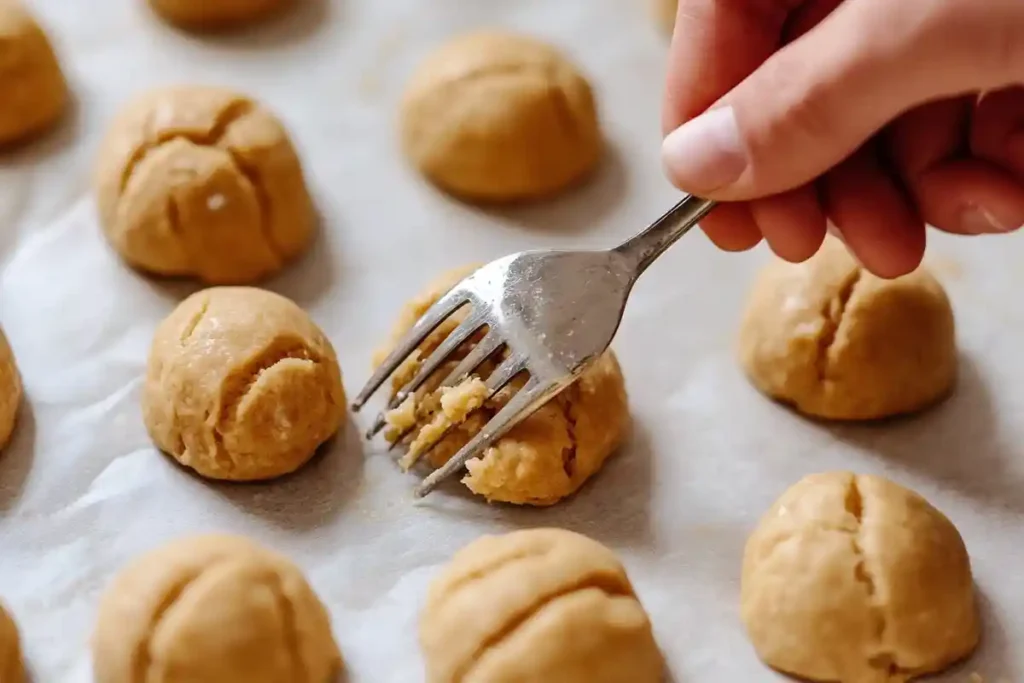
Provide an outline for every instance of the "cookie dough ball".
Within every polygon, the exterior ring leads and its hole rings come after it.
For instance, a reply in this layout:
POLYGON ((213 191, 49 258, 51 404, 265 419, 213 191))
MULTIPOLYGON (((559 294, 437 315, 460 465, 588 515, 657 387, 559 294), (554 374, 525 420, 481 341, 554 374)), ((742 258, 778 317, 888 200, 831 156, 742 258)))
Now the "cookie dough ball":
POLYGON ((346 414, 345 396, 335 352, 326 336, 297 305, 282 296, 256 288, 224 287, 200 291, 185 300, 158 326, 150 353, 143 395, 143 415, 148 431, 157 446, 181 463, 207 478, 227 480, 265 480, 291 473, 311 459, 317 448, 339 430, 346 414))
POLYGON ((431 586, 420 622, 420 641, 427 667, 427 683, 518 683, 524 681, 557 681, 561 683, 660 683, 664 665, 645 610, 639 602, 620 562, 608 548, 582 535, 559 529, 532 529, 496 536, 484 536, 458 552, 431 586))
POLYGON ((2 96, 0 107, 0 146, 20 142, 53 125, 65 111, 68 98, 67 85, 51 44, 43 30, 19 0, 0 0, 0 92, 2 96))
POLYGON ((678 6, 678 0, 650 0, 654 17, 660 28, 670 35, 673 33, 675 24, 678 6))
POLYGON ((245 539, 231 536, 213 535, 179 539, 138 558, 117 577, 102 597, 92 643, 95 683, 333 683, 343 663, 332 634, 330 616, 298 568, 288 560, 245 539))
POLYGON ((603 147, 594 97, 586 79, 566 57, 549 45, 518 35, 490 31, 473 33, 453 40, 428 57, 410 80, 401 107, 401 141, 406 155, 421 172, 441 188, 464 199, 491 202, 527 200, 551 195, 578 182, 597 166, 603 147))
POLYGON ((940 283, 924 268, 894 280, 881 280, 859 266, 839 241, 830 238, 816 256, 799 265, 776 260, 765 268, 755 282, 739 335, 739 361, 752 383, 766 395, 789 404, 804 414, 828 419, 868 420, 917 411, 941 400, 952 390, 958 368, 954 320, 950 303, 940 283))
POLYGON ((963 542, 952 522, 919 495, 881 477, 835 472, 808 476, 786 491, 766 514, 746 544, 741 581, 741 615, 759 657, 773 668, 807 679, 845 683, 893 683, 936 672, 969 655, 979 640, 979 627, 969 558, 963 542))
POLYGON ((22 395, 22 386, 19 374, 11 348, 1 329, 0 331, 0 449, 4 448, 9 441, 14 430, 22 395))
POLYGON ((24 679, 24 672, 21 653, 20 641, 18 631, 13 619, 0 603, 0 680, 4 683, 22 683, 24 679))
MULTIPOLYGON (((630 423, 624 379, 614 353, 608 351, 572 385, 497 441, 482 456, 467 462, 468 473, 462 481, 470 490, 492 501, 543 506, 555 503, 578 490, 622 444, 630 423)), ((442 466, 494 416, 526 381, 521 376, 489 401, 484 401, 487 391, 480 377, 474 377, 455 388, 437 390, 440 383, 482 337, 480 333, 456 351, 415 396, 387 415, 391 441, 407 431, 408 453, 401 463, 408 468, 422 457, 434 468, 442 466), (451 430, 431 449, 427 447, 447 430, 451 430)), ((396 342, 435 301, 475 268, 470 267, 445 273, 405 307, 394 329, 391 342, 377 354, 376 364, 380 363, 396 342)), ((396 372, 392 386, 395 393, 410 380, 424 360, 464 318, 464 311, 458 311, 429 336, 414 355, 396 372)), ((484 379, 502 360, 499 353, 483 364, 478 372, 484 379)))
POLYGON ((149 0, 154 10, 169 22, 193 30, 219 30, 228 29, 261 20, 289 4, 286 0, 149 0))
POLYGON ((115 119, 100 150, 95 179, 99 213, 107 238, 129 265, 158 275, 195 277, 210 284, 244 284, 258 281, 278 271, 308 246, 314 230, 314 213, 298 157, 281 123, 264 107, 240 94, 217 88, 182 86, 151 91, 131 101, 115 119))

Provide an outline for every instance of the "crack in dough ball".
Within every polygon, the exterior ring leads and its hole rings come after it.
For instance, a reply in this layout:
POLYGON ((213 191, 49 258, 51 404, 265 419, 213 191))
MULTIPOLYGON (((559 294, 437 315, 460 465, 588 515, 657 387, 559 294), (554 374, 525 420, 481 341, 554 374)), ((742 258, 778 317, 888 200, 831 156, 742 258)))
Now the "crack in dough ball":
POLYGON ((19 0, 0 0, 0 97, 0 145, 7 145, 23 141, 55 124, 66 109, 68 97, 66 82, 51 44, 44 31, 19 0))
POLYGON ((131 266, 157 275, 194 277, 209 284, 248 284, 271 276, 306 249, 314 233, 314 212, 299 159, 282 125, 267 109, 247 97, 217 87, 177 86, 150 91, 130 101, 116 117, 100 149, 95 175, 99 214, 108 241, 131 266))
POLYGON ((939 671, 972 653, 980 636, 969 556, 957 529, 943 514, 917 494, 881 477, 834 472, 807 476, 784 493, 762 519, 746 544, 741 579, 741 615, 758 656, 771 667, 810 680, 846 683, 897 683, 939 671))
POLYGON ((221 30, 228 29, 262 20, 291 4, 288 0, 149 0, 154 10, 170 23, 192 30, 221 30))
POLYGON ((598 165, 603 146, 594 96, 587 80, 567 58, 553 47, 525 36, 491 31, 466 34, 441 47, 423 62, 407 86, 400 114, 402 147, 410 160, 429 179, 448 192, 468 200, 499 202, 535 199, 552 195, 582 180, 598 165))
MULTIPOLYGON (((493 501, 541 506, 551 505, 577 491, 614 454, 627 435, 630 421, 624 378, 615 356, 609 349, 576 382, 500 439, 480 457, 469 461, 463 483, 475 493, 493 501)), ((391 428, 387 437, 393 441, 408 430, 409 450, 402 466, 411 466, 422 456, 434 469, 443 465, 488 422, 526 381, 522 375, 488 402, 481 401, 487 394, 480 377, 486 377, 500 363, 500 353, 482 364, 476 376, 457 388, 438 391, 439 384, 482 337, 483 330, 453 353, 417 394, 387 416, 391 428), (450 428, 446 436, 431 450, 422 447, 450 428)), ((387 345, 376 354, 374 366, 379 365, 394 345, 436 300, 476 268, 470 267, 447 272, 405 306, 387 345)), ((396 373, 391 387, 395 393, 415 375, 419 365, 465 317, 464 309, 449 317, 396 373)))
POLYGON ((610 549, 584 536, 560 529, 534 529, 481 538, 460 550, 430 587, 420 621, 420 641, 426 663, 427 683, 516 683, 524 681, 556 681, 566 683, 659 683, 665 669, 647 614, 637 598, 622 565, 610 549))
POLYGON ((0 603, 0 682, 5 683, 22 683, 25 679, 21 651, 20 640, 16 624, 11 616, 0 603))
POLYGON ((342 427, 346 411, 345 396, 335 352, 328 339, 303 310, 283 296, 255 288, 221 287, 199 291, 186 299, 158 326, 150 353, 143 395, 143 417, 156 446, 206 478, 229 480, 265 480, 291 473, 311 459, 317 448, 342 427))
POLYGON ((13 353, 2 330, 0 330, 0 449, 4 448, 11 438, 16 422, 22 396, 22 384, 13 353))
POLYGON ((95 683, 332 683, 342 667, 341 656, 332 634, 329 614, 298 568, 288 560, 245 539, 221 534, 179 539, 137 558, 116 577, 101 599, 92 645, 95 683))
POLYGON ((777 260, 765 267, 756 280, 739 332, 739 360, 749 379, 760 391, 808 415, 837 420, 869 420, 917 411, 943 400, 953 388, 958 368, 953 311, 942 286, 925 267, 893 281, 877 278, 859 266, 838 240, 829 239, 818 254, 800 265, 777 260))

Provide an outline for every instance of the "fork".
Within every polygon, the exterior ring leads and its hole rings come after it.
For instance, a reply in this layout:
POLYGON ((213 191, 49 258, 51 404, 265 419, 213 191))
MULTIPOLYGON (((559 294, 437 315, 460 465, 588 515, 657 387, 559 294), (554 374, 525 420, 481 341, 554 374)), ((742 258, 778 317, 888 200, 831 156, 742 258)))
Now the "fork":
MULTIPOLYGON (((462 280, 428 309, 377 368, 351 406, 358 412, 366 402, 444 320, 463 307, 469 309, 464 319, 419 366, 412 378, 396 392, 366 435, 372 439, 386 424, 385 415, 415 392, 465 343, 485 326, 488 331, 437 387, 455 387, 468 378, 482 363, 504 347, 508 353, 486 380, 487 401, 524 371, 530 377, 510 399, 453 457, 423 480, 415 491, 417 497, 425 496, 492 445, 507 432, 574 382, 609 346, 620 325, 626 302, 637 279, 658 257, 713 209, 716 202, 688 195, 639 234, 613 249, 594 251, 526 251, 489 262, 462 280)), ((444 437, 442 433, 427 448, 444 437)))

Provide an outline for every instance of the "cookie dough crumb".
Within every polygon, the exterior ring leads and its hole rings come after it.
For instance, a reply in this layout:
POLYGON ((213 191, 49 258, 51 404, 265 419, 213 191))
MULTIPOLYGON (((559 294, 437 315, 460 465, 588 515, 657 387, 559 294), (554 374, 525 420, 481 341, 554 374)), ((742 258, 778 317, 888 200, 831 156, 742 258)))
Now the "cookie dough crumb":
MULTIPOLYGON (((477 377, 471 377, 455 387, 442 387, 432 400, 439 403, 440 410, 436 411, 428 423, 422 426, 408 447, 408 451, 401 461, 402 468, 407 469, 414 465, 425 450, 435 443, 454 426, 464 423, 467 417, 482 406, 489 393, 485 383, 477 377)), ((415 423, 415 408, 412 409, 413 419, 409 426, 415 423)), ((406 402, 413 400, 411 395, 406 402)))

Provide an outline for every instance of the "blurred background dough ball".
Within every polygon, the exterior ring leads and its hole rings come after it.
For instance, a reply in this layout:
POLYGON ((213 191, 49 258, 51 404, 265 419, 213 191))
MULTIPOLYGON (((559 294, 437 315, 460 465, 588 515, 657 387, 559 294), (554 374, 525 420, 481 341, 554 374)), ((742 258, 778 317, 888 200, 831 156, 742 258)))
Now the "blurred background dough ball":
POLYGON ((598 165, 603 146, 594 96, 588 81, 566 57, 552 46, 525 36, 493 31, 480 31, 458 37, 436 50, 421 65, 408 83, 401 107, 401 143, 408 158, 429 179, 448 192, 468 200, 502 202, 533 199, 551 195, 580 181, 598 165))
POLYGON ((181 303, 157 328, 151 350, 143 393, 143 415, 148 430, 157 447, 206 478, 229 480, 265 480, 291 473, 310 460, 319 446, 340 430, 346 414, 345 396, 335 352, 328 339, 303 310, 286 298, 264 290, 242 287, 218 287, 197 292, 181 303))
POLYGON ((148 0, 154 10, 170 23, 194 30, 223 30, 259 21, 293 3, 293 0, 148 0))
POLYGON ((652 11, 655 19, 660 28, 669 35, 673 34, 678 7, 678 0, 647 0, 650 2, 652 11))
POLYGON ((953 311, 944 289, 925 267, 895 280, 879 279, 858 265, 838 240, 829 239, 818 254, 800 265, 774 260, 756 278, 739 333, 739 360, 748 377, 760 391, 811 416, 842 420, 876 419, 916 411, 942 400, 952 390, 957 372, 957 352, 953 311))
MULTIPOLYGON (((473 492, 491 501, 540 506, 551 505, 578 491, 614 455, 627 436, 631 422, 624 376, 614 353, 609 349, 570 386, 495 442, 482 455, 467 462, 467 472, 462 481, 473 492)), ((500 352, 485 360, 469 380, 451 389, 438 388, 441 382, 483 337, 483 329, 452 353, 417 393, 386 416, 391 429, 386 434, 391 440, 406 432, 410 438, 402 465, 409 467, 422 457, 432 467, 441 467, 467 443, 525 383, 525 375, 515 378, 489 402, 484 381, 502 360, 500 352), (428 445, 444 432, 445 436, 431 449, 428 445)), ((378 364, 429 307, 475 268, 467 267, 444 273, 402 309, 388 344, 375 355, 378 364)), ((459 310, 443 322, 396 373, 391 388, 398 392, 422 363, 465 317, 465 310, 459 310)))
POLYGON ((13 619, 1 603, 0 606, 0 683, 21 683, 25 680, 18 629, 13 619))
POLYGON ((772 667, 807 680, 853 683, 889 683, 935 673, 970 654, 979 642, 979 625, 970 562, 964 543, 951 521, 919 495, 884 478, 838 471, 808 476, 787 490, 764 516, 746 544, 741 577, 741 616, 759 658, 772 667))
POLYGON ((515 683, 527 681, 569 683, 658 683, 663 680, 664 666, 648 616, 636 596, 623 567, 612 551, 587 537, 562 529, 532 529, 481 538, 459 551, 432 584, 420 620, 420 641, 427 669, 426 683, 515 683))
POLYGON ((100 149, 95 175, 99 214, 107 239, 131 266, 162 276, 191 276, 210 284, 244 284, 256 282, 276 272, 308 247, 314 231, 314 212, 297 155, 282 124, 267 109, 245 96, 214 87, 178 86, 149 91, 130 101, 115 118, 100 149))
POLYGON ((343 663, 332 633, 329 614, 300 571, 292 562, 241 537, 220 535, 181 538, 135 559, 115 578, 102 597, 92 643, 95 683, 285 683, 334 683, 343 663))
POLYGON ((0 330, 0 449, 7 445, 12 435, 16 422, 22 396, 22 385, 20 376, 12 350, 1 328, 0 330))
POLYGON ((56 56, 48 37, 20 0, 0 0, 0 146, 21 142, 53 125, 65 111, 68 99, 67 85, 56 56))

